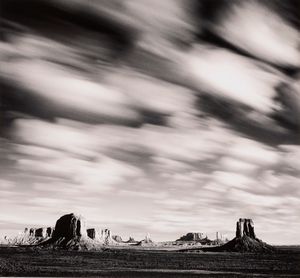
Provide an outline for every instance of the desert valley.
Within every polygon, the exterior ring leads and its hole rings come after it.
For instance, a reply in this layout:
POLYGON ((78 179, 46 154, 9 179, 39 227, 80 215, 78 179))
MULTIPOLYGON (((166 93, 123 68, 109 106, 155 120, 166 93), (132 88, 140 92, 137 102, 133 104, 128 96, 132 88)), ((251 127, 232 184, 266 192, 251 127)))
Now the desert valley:
POLYGON ((272 246, 257 238, 254 229, 254 223, 252 219, 240 218, 236 224, 236 236, 231 240, 217 239, 213 240, 203 237, 203 233, 188 233, 173 241, 155 242, 147 235, 144 239, 137 241, 131 237, 127 240, 122 240, 121 236, 113 235, 109 229, 87 228, 86 220, 82 216, 71 213, 64 215, 58 219, 54 227, 26 228, 15 237, 5 237, 1 239, 0 258, 0 274, 6 276, 87 276, 110 277, 175 277, 250 277, 254 274, 264 277, 299 277, 300 268, 297 264, 300 258, 300 246, 272 246))
POLYGON ((0 277, 160 277, 265 278, 300 277, 300 21, 300 0, 0 0, 0 277))

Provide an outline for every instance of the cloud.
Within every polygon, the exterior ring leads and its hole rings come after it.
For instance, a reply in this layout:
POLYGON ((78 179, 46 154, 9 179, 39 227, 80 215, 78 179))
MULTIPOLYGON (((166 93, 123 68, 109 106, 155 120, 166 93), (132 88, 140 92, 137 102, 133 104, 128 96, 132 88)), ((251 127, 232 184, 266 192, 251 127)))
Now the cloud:
POLYGON ((300 151, 300 147, 297 145, 284 145, 280 146, 280 149, 284 151, 283 158, 282 158, 284 166, 285 165, 296 172, 297 173, 299 173, 300 169, 300 163, 299 159, 300 151))
POLYGON ((264 70, 254 61, 223 49, 210 46, 204 46, 198 45, 186 56, 185 61, 191 80, 195 86, 204 91, 226 98, 232 101, 238 102, 261 112, 271 112, 275 107, 273 100, 276 94, 274 88, 283 78, 274 72, 264 70))
MULTIPOLYGON (((74 189, 78 188, 90 193, 95 192, 102 192, 108 190, 110 190, 113 185, 123 184, 127 178, 133 178, 143 176, 143 171, 140 169, 131 165, 103 156, 99 155, 96 161, 84 161, 84 160, 67 157, 58 159, 53 159, 48 161, 44 161, 25 159, 19 159, 18 164, 21 171, 25 173, 29 173, 34 176, 41 176, 58 177, 62 178, 67 182, 73 184, 74 189)), ((70 194, 70 191, 66 192, 70 194)))
POLYGON ((243 204, 252 206, 256 208, 259 207, 278 207, 284 202, 282 198, 278 196, 263 196, 250 193, 237 189, 231 189, 230 192, 230 198, 233 200, 237 200, 243 203, 243 204))
POLYGON ((170 199, 167 199, 163 200, 159 200, 154 203, 156 203, 161 205, 169 210, 173 209, 176 210, 184 210, 188 209, 189 210, 193 207, 193 203, 189 201, 182 200, 170 199))
POLYGON ((259 167, 255 164, 247 162, 245 162, 238 158, 233 158, 229 156, 230 157, 223 157, 219 160, 219 164, 221 169, 237 173, 240 173, 248 175, 254 174, 258 169, 259 167))
POLYGON ((171 159, 164 157, 158 156, 154 156, 150 159, 152 159, 154 167, 158 167, 161 170, 170 171, 172 172, 177 171, 181 171, 188 170, 192 168, 192 166, 186 163, 176 160, 171 159))
POLYGON ((50 207, 54 208, 61 207, 67 207, 70 200, 66 199, 58 198, 37 197, 33 197, 35 198, 30 199, 28 203, 33 206, 35 206, 39 208, 44 207, 50 207))
POLYGON ((42 152, 47 152, 47 156, 50 156, 54 154, 56 150, 62 151, 84 156, 91 156, 94 154, 93 149, 96 145, 91 135, 77 128, 68 127, 43 121, 31 119, 19 119, 14 122, 13 131, 12 129, 13 138, 18 142, 37 146, 23 147, 18 146, 19 150, 21 147, 25 153, 27 148, 32 148, 33 154, 37 155, 42 152), (39 148, 44 146, 44 149, 39 148), (46 150, 45 148, 50 148, 46 150))
POLYGON ((247 138, 238 137, 234 144, 229 148, 228 153, 231 156, 235 158, 240 159, 246 162, 261 166, 273 165, 279 162, 280 156, 276 150, 266 145, 257 142, 253 140, 245 139, 247 138))
POLYGON ((15 187, 15 183, 11 181, 3 179, 0 179, 0 189, 5 189, 3 190, 8 189, 10 189, 14 187, 15 187))
POLYGON ((142 0, 130 0, 125 2, 125 5, 129 13, 129 16, 135 21, 137 26, 142 30, 142 36, 141 40, 145 43, 145 47, 154 47, 158 48, 160 40, 164 39, 163 42, 170 41, 182 41, 191 40, 192 33, 195 28, 192 24, 189 13, 188 12, 190 1, 167 0, 163 2, 156 0, 149 2, 142 0), (159 9, 160 13, 156 13, 159 9))
MULTIPOLYGON (((118 3, 98 4, 94 1, 87 6, 87 14, 93 10, 96 22, 115 23, 109 31, 101 24, 108 34, 100 34, 98 29, 93 31, 82 21, 83 26, 67 27, 79 24, 75 15, 71 24, 63 24, 64 31, 57 29, 51 35, 42 30, 36 35, 31 34, 30 29, 6 32, 7 43, 0 43, 1 77, 4 88, 1 98, 2 134, 8 139, 0 139, 0 221, 9 228, 18 228, 22 225, 52 225, 64 213, 76 212, 85 215, 90 226, 112 227, 114 233, 143 236, 149 231, 155 239, 174 239, 190 231, 212 234, 221 230, 233 236, 235 221, 241 217, 253 217, 258 234, 263 233, 263 240, 273 239, 280 243, 298 239, 292 230, 288 239, 282 238, 286 225, 293 225, 293 230, 298 228, 299 216, 295 212, 299 205, 299 157, 297 121, 298 106, 298 76, 288 77, 278 69, 299 65, 295 30, 278 15, 271 14, 256 1, 224 3, 225 7, 213 11, 217 16, 204 22, 210 13, 202 4, 203 17, 194 19, 188 11, 194 1, 141 1, 129 0, 121 3, 123 9, 115 8, 118 3), (229 41, 231 45, 204 41, 208 38, 197 29, 202 27, 229 41), (133 22, 140 33, 134 39, 129 27, 133 22), (69 41, 73 29, 77 35, 69 41), (113 19, 103 19, 105 12, 113 19), (114 37, 120 37, 116 44, 114 37)), ((63 4, 67 11, 75 3, 76 7, 85 7, 82 1, 71 4, 63 4)), ((49 24, 34 25, 40 20, 36 18, 31 23, 36 31, 49 24)), ((8 28, 20 28, 20 22, 7 22, 8 28)))
POLYGON ((224 39, 237 46, 245 50, 253 55, 269 62, 285 66, 300 66, 299 37, 298 31, 294 28, 277 13, 272 9, 269 8, 258 1, 253 1, 249 2, 245 1, 240 2, 236 1, 231 6, 228 11, 223 14, 219 19, 219 23, 213 27, 213 30, 224 39))
POLYGON ((143 188, 139 191, 134 191, 123 189, 121 189, 118 193, 119 195, 127 197, 126 196, 137 198, 149 198, 157 200, 162 199, 166 199, 168 196, 169 195, 165 192, 156 192, 142 191, 144 190, 143 188))
POLYGON ((128 180, 143 176, 143 170, 139 168, 126 163, 109 158, 104 156, 100 156, 98 160, 94 162, 85 164, 81 166, 79 171, 74 176, 74 181, 84 185, 84 189, 89 192, 98 191, 102 188, 109 187, 113 185, 118 185, 119 183, 121 187, 127 178, 128 180))
POLYGON ((220 183, 227 187, 231 187, 246 188, 252 185, 253 185, 254 180, 251 178, 241 174, 234 173, 228 172, 216 171, 212 173, 213 180, 214 180, 218 183, 220 183))
MULTIPOLYGON (((121 92, 98 83, 74 73, 52 63, 40 60, 23 60, 16 62, 7 64, 7 70, 6 74, 9 80, 24 90, 24 97, 23 101, 29 102, 39 98, 39 104, 43 106, 49 114, 55 117, 63 116, 75 119, 100 122, 104 120, 111 121, 118 120, 122 122, 131 121, 136 122, 140 122, 139 114, 132 109, 130 100, 121 92)), ((32 113, 37 108, 32 107, 32 113)))
POLYGON ((195 92, 191 91, 186 88, 178 86, 174 84, 157 79, 129 70, 114 70, 114 73, 106 76, 105 83, 109 84, 120 91, 123 92, 125 96, 129 98, 132 106, 138 109, 151 111, 168 115, 183 111, 191 113, 195 99, 195 92), (151 98, 147 97, 151 94, 151 98))

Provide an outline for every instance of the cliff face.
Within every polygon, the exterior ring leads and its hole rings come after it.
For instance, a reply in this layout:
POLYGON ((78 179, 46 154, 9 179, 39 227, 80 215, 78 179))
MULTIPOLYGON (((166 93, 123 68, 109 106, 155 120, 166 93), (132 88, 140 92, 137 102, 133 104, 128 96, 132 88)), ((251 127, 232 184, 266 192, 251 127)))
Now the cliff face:
POLYGON ((25 228, 23 232, 19 233, 16 237, 11 238, 7 237, 5 237, 5 244, 14 245, 35 245, 45 241, 51 237, 51 233, 49 233, 49 228, 52 232, 53 228, 52 227, 44 228, 46 227, 42 227, 40 228, 25 228))
POLYGON ((47 236, 47 228, 37 228, 39 229, 35 229, 35 237, 41 237, 46 238, 47 236))
POLYGON ((97 230, 94 228, 89 228, 91 229, 87 229, 87 234, 89 238, 94 239, 95 239, 98 234, 97 230))
POLYGON ((119 243, 123 242, 123 240, 121 236, 117 235, 113 235, 112 238, 114 240, 119 243))
POLYGON ((178 239, 175 241, 199 241, 203 239, 203 233, 190 233, 192 232, 188 233, 187 234, 182 236, 178 239))
POLYGON ((61 216, 56 222, 54 230, 49 227, 45 230, 46 234, 51 235, 49 239, 38 245, 52 248, 75 249, 73 250, 87 249, 91 249, 95 247, 95 245, 91 239, 88 236, 86 228, 86 224, 85 219, 81 216, 72 213, 61 216))
POLYGON ((254 230, 254 224, 252 219, 250 219, 240 218, 238 222, 236 224, 236 237, 238 238, 242 238, 240 237, 244 236, 244 235, 254 239, 256 238, 254 230))
POLYGON ((47 227, 46 231, 47 235, 47 237, 52 237, 53 231, 54 233, 54 228, 52 227, 47 227))
MULTIPOLYGON (((110 229, 100 229, 92 228, 86 229, 86 221, 82 216, 71 213, 62 216, 56 221, 55 228, 51 227, 31 228, 25 228, 24 231, 14 238, 5 237, 1 240, 0 244, 17 245, 35 245, 47 248, 54 248, 73 249, 77 250, 82 249, 101 249, 102 246, 111 245, 126 244, 119 235, 115 235, 113 236, 110 229)), ((146 237, 146 242, 151 242, 150 238, 146 237)))
POLYGON ((98 243, 101 243, 105 245, 115 244, 118 242, 122 242, 122 239, 118 236, 119 237, 113 236, 111 234, 111 230, 106 228, 107 229, 102 229, 102 230, 94 228, 89 228, 91 229, 87 229, 87 233, 88 237, 94 240, 98 243))
POLYGON ((54 231, 50 229, 45 230, 46 233, 52 234, 51 238, 40 245, 42 245, 56 248, 73 249, 77 250, 82 249, 99 249, 105 245, 110 245, 119 244, 116 240, 112 238, 111 231, 108 229, 101 229, 92 228, 86 229, 86 223, 85 219, 81 216, 72 213, 64 215, 58 219, 55 226, 54 231))
POLYGON ((218 247, 208 249, 204 248, 203 251, 226 252, 246 252, 259 253, 274 252, 275 248, 269 245, 256 237, 254 229, 254 223, 252 219, 240 218, 236 224, 236 237, 230 241, 223 245, 218 247))
POLYGON ((52 237, 55 241, 55 239, 64 238, 68 239, 80 237, 87 237, 86 224, 84 219, 80 216, 79 216, 72 213, 63 216, 58 219, 56 223, 52 237))

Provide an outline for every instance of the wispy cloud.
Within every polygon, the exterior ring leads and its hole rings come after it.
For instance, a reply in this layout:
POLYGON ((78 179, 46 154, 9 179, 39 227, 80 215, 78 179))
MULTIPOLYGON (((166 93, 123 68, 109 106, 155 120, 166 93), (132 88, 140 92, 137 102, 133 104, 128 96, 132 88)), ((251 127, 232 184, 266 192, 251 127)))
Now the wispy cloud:
MULTIPOLYGON (((299 66, 299 31, 287 20, 288 16, 275 8, 279 1, 269 4, 265 1, 204 1, 199 9, 195 1, 168 0, 164 1, 109 1, 103 2, 65 1, 57 0, 54 9, 68 14, 68 20, 59 13, 38 16, 27 20, 33 9, 26 3, 20 13, 6 0, 8 10, 18 16, 6 18, 5 41, 0 43, 0 59, 4 66, 0 70, 1 93, 0 114, 0 224, 8 229, 19 229, 21 225, 53 225, 61 214, 73 212, 84 214, 91 226, 111 227, 114 233, 143 237, 148 232, 152 233, 155 240, 178 238, 181 234, 191 231, 213 234, 219 230, 231 236, 237 217, 253 217, 259 234, 267 241, 289 243, 298 241, 299 219, 297 212, 300 197, 299 130, 300 101, 299 78, 294 68, 299 66), (70 5, 74 5, 85 13, 79 23, 70 5), (281 238, 288 224, 293 226, 288 238, 281 238), (85 24, 84 16, 95 19, 94 24, 85 24), (208 6, 216 4, 216 8, 209 10, 208 6)), ((47 9, 53 5, 52 1, 34 1, 47 9)))
POLYGON ((215 31, 226 40, 234 44, 252 54, 264 60, 286 66, 299 66, 300 54, 298 50, 299 40, 299 34, 297 30, 275 12, 275 7, 273 10, 257 1, 245 2, 238 2, 236 1, 228 10, 224 15, 220 17, 219 24, 214 27, 215 31))

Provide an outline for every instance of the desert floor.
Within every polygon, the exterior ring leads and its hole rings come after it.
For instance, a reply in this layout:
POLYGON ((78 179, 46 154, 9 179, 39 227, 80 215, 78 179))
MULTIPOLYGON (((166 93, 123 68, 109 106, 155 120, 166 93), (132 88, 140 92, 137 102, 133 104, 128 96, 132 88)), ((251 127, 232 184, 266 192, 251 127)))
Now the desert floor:
POLYGON ((104 277, 187 277, 300 277, 300 246, 296 247, 280 247, 278 252, 274 254, 269 254, 215 253, 211 252, 203 253, 183 253, 172 251, 134 249, 115 248, 102 251, 74 251, 52 250, 38 250, 34 248, 16 247, 0 247, 0 276, 43 276, 104 277))

